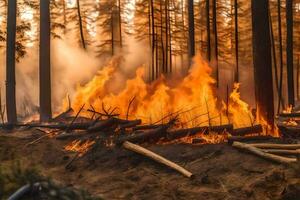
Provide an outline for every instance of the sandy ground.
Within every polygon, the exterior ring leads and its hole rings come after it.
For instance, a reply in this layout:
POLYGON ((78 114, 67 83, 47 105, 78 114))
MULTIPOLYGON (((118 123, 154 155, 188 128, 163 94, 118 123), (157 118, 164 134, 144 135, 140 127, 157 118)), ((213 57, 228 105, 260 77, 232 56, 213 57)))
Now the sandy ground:
POLYGON ((0 133, 0 152, 1 166, 8 166, 17 160, 21 162, 24 167, 36 167, 43 175, 51 177, 62 184, 85 189, 94 195, 109 199, 204 199, 209 200, 223 199, 237 200, 250 199, 265 200, 282 199, 286 200, 295 199, 300 199, 300 173, 293 167, 276 164, 247 153, 238 151, 227 144, 194 145, 186 144, 158 145, 144 146, 183 166, 195 174, 194 179, 189 179, 168 168, 129 151, 119 148, 109 148, 100 146, 73 163, 71 169, 66 170, 65 166, 75 154, 63 150, 63 146, 71 141, 58 141, 54 139, 45 138, 38 143, 27 147, 25 145, 35 139, 31 136, 38 131, 27 131, 14 133, 0 133))

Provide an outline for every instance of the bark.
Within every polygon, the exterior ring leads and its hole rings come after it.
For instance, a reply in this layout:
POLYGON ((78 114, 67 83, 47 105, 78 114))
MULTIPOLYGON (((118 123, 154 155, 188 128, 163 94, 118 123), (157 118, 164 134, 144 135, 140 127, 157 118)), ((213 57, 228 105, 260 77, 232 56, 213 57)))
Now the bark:
POLYGON ((189 60, 191 66, 191 61, 192 59, 195 55, 195 35, 194 18, 194 0, 188 0, 188 16, 189 34, 189 41, 188 45, 189 49, 189 60))
POLYGON ((277 113, 281 112, 280 111, 280 106, 284 107, 284 102, 282 94, 283 80, 283 55, 282 38, 281 20, 281 0, 278 0, 277 13, 278 17, 277 22, 278 20, 278 27, 279 51, 279 62, 280 66, 279 79, 279 96, 280 96, 277 107, 277 113))
POLYGON ((86 45, 85 41, 83 28, 82 17, 81 12, 80 1, 78 0, 76 1, 77 5, 77 10, 79 25, 80 36, 83 49, 86 49, 86 45))
POLYGON ((293 59, 293 0, 286 0, 286 16, 287 32, 287 36, 286 34, 287 40, 286 38, 287 43, 286 50, 287 54, 286 59, 287 57, 287 72, 288 92, 288 104, 294 106, 295 104, 294 84, 293 59))
POLYGON ((235 30, 235 61, 236 67, 234 79, 237 84, 239 81, 239 45, 238 30, 239 26, 238 28, 238 1, 236 0, 234 0, 234 11, 235 15, 234 13, 235 30))
POLYGON ((243 136, 249 134, 262 133, 263 131, 263 129, 261 125, 254 125, 256 126, 246 127, 241 128, 237 129, 234 129, 231 134, 235 136, 243 136))
POLYGON ((219 86, 219 72, 218 55, 218 38, 217 21, 217 0, 213 0, 213 25, 214 41, 214 50, 215 66, 215 70, 216 84, 218 88, 219 86))
POLYGON ((7 119, 9 124, 14 124, 17 122, 16 103, 16 91, 15 87, 16 83, 15 70, 15 57, 16 29, 16 17, 17 1, 15 0, 10 0, 9 2, 8 0, 7 22, 7 38, 6 47, 7 51, 6 56, 6 103, 7 119))
POLYGON ((48 121, 52 118, 51 99, 51 77, 50 54, 50 32, 51 34, 50 25, 50 0, 40 0, 40 56, 39 60, 40 80, 40 120, 44 122, 48 121))
POLYGON ((211 36, 210 31, 210 0, 206 0, 206 23, 207 39, 207 60, 210 61, 211 61, 211 38, 210 34, 211 36))
POLYGON ((260 115, 260 117, 267 121, 268 124, 272 126, 274 125, 274 112, 273 89, 272 66, 271 50, 270 31, 268 8, 268 0, 252 0, 252 20, 253 42, 253 57, 254 69, 255 89, 255 93, 258 112, 260 115))

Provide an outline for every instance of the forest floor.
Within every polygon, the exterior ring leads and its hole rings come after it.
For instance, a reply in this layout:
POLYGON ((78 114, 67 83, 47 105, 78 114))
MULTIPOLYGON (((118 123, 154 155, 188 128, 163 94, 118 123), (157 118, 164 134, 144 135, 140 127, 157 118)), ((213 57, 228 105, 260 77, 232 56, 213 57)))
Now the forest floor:
POLYGON ((227 144, 215 144, 197 145, 183 144, 161 145, 142 145, 183 166, 196 175, 193 179, 189 179, 174 171, 134 153, 118 147, 110 148, 102 147, 74 162, 71 169, 66 170, 65 166, 75 153, 66 152, 62 147, 71 141, 59 141, 54 139, 46 138, 35 144, 26 147, 27 143, 33 141, 32 136, 33 131, 25 131, 10 133, 0 131, 0 155, 1 167, 8 167, 18 160, 24 168, 35 167, 44 176, 49 177, 62 184, 87 190, 92 194, 107 199, 203 199, 210 200, 225 199, 232 200, 255 199, 259 200, 272 199, 282 199, 287 200, 300 198, 300 179, 299 171, 295 167, 279 165, 233 148, 227 144))

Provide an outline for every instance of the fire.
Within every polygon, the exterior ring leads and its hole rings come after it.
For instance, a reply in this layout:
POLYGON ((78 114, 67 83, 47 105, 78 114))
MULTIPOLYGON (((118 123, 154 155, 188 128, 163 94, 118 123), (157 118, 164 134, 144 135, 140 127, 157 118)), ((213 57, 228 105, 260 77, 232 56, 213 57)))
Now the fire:
MULTIPOLYGON (((211 76, 212 70, 208 64, 200 56, 196 56, 193 61, 193 65, 190 70, 188 75, 182 80, 169 84, 170 80, 162 76, 154 82, 149 84, 144 81, 145 70, 139 67, 136 71, 136 76, 132 79, 127 80, 124 89, 116 94, 108 90, 108 84, 112 79, 117 67, 118 63, 112 62, 101 70, 98 73, 90 82, 82 86, 78 86, 72 106, 76 112, 84 104, 93 106, 96 110, 100 111, 103 105, 115 106, 121 117, 126 117, 128 110, 128 105, 132 98, 135 97, 128 114, 131 119, 137 118, 142 119, 144 123, 151 123, 159 121, 165 116, 175 113, 180 113, 179 117, 182 124, 186 127, 192 127, 202 125, 216 125, 233 123, 235 128, 249 126, 254 123, 254 118, 247 103, 243 102, 238 91, 239 85, 236 84, 232 93, 229 98, 228 110, 226 104, 218 102, 215 93, 215 81, 211 76)), ((84 114, 89 116, 89 113, 84 114)))
POLYGON ((65 150, 74 152, 78 152, 80 157, 82 156, 89 151, 89 150, 95 143, 95 141, 88 140, 84 142, 80 140, 75 140, 73 141, 69 144, 64 147, 65 150))
POLYGON ((294 106, 290 105, 286 107, 283 111, 283 113, 292 113, 293 107, 294 106))

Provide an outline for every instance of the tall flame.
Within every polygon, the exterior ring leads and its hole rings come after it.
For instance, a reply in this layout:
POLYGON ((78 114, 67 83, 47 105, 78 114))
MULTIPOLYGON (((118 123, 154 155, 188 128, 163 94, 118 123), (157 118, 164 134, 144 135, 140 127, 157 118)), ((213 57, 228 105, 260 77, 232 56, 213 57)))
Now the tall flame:
POLYGON ((215 81, 211 76, 212 71, 208 64, 199 56, 196 56, 193 61, 193 65, 185 78, 175 83, 169 84, 170 80, 168 80, 163 76, 151 84, 147 84, 144 80, 144 69, 139 67, 136 71, 136 76, 132 79, 127 80, 125 87, 123 90, 116 94, 109 91, 107 86, 116 70, 116 63, 113 62, 99 71, 97 75, 89 82, 82 86, 78 86, 72 106, 76 112, 83 104, 92 105, 96 110, 100 111, 103 105, 113 106, 117 107, 117 112, 122 116, 127 116, 129 102, 134 98, 128 114, 130 118, 138 118, 142 119, 144 123, 150 123, 157 122, 165 116, 175 113, 180 113, 179 117, 183 127, 190 127, 202 125, 216 125, 229 123, 233 123, 236 128, 251 125, 254 119, 249 108, 248 104, 240 99, 240 95, 238 91, 239 85, 236 84, 232 93, 229 98, 228 106, 223 102, 217 101, 215 93, 215 81))

